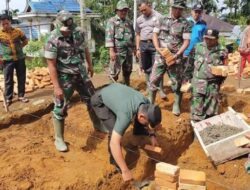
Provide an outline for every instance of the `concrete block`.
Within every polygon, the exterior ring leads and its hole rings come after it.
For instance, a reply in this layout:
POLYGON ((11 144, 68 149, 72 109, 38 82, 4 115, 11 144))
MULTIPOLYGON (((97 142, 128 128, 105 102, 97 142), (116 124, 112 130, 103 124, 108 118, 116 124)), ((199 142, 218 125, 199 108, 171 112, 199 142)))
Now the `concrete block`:
POLYGON ((206 190, 206 186, 194 185, 189 184, 179 183, 179 185, 178 190, 206 190))
POLYGON ((174 176, 179 174, 180 170, 181 169, 177 166, 162 162, 158 163, 156 165, 156 170, 160 172, 174 176))
POLYGON ((159 178, 165 180, 169 182, 177 182, 178 180, 179 175, 171 175, 164 173, 160 172, 156 170, 154 174, 155 176, 155 178, 159 178))
POLYGON ((163 187, 164 187, 177 190, 178 186, 178 182, 169 182, 163 179, 159 178, 155 178, 155 181, 156 185, 163 187))
POLYGON ((236 92, 240 94, 242 94, 244 90, 245 89, 240 88, 239 89, 238 88, 236 92))
POLYGON ((162 148, 154 146, 148 145, 149 144, 145 145, 144 149, 147 150, 160 154, 162 154, 162 148))
POLYGON ((234 140, 234 144, 238 147, 240 147, 246 145, 250 143, 250 139, 249 139, 245 137, 240 137, 234 140))
POLYGON ((248 88, 244 89, 243 95, 244 94, 250 94, 250 88, 248 88))
POLYGON ((233 85, 223 85, 221 88, 222 91, 227 92, 232 92, 236 91, 236 87, 233 85))
POLYGON ((206 182, 206 174, 204 172, 192 170, 181 169, 180 171, 179 182, 181 183, 188 184, 199 185, 204 186, 206 182))

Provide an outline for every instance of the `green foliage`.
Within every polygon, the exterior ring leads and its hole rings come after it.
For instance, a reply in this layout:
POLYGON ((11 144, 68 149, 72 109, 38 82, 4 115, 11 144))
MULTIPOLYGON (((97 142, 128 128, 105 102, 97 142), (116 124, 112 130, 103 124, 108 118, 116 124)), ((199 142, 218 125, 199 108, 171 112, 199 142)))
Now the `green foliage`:
POLYGON ((233 47, 233 51, 236 51, 238 48, 238 46, 235 40, 231 40, 222 36, 219 38, 219 42, 222 46, 226 47, 229 46, 233 47))
POLYGON ((26 61, 26 66, 29 70, 34 68, 37 67, 44 67, 46 66, 46 62, 44 58, 40 57, 35 57, 31 58, 27 58, 26 61))
POLYGON ((46 40, 48 36, 49 35, 44 35, 46 36, 42 36, 40 40, 32 41, 34 40, 29 41, 29 42, 24 48, 24 53, 25 53, 29 56, 36 57, 43 56, 39 54, 43 51, 43 48, 46 40))
POLYGON ((97 73, 102 72, 107 65, 108 65, 109 59, 109 53, 107 47, 106 49, 104 45, 100 46, 94 54, 93 53, 92 59, 94 67, 94 71, 97 73))
POLYGON ((26 53, 27 57, 26 61, 26 65, 28 69, 31 69, 35 67, 42 67, 46 66, 45 61, 45 59, 43 57, 43 51, 45 42, 48 36, 42 36, 40 40, 33 41, 29 41, 29 43, 25 46, 24 51, 26 53))

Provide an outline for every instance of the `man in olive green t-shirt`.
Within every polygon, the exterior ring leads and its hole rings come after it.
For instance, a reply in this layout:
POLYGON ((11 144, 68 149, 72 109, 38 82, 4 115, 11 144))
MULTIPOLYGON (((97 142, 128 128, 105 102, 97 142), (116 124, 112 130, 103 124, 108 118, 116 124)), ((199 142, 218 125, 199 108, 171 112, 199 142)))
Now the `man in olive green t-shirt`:
POLYGON ((110 163, 116 165, 121 172, 124 181, 128 181, 132 179, 132 174, 127 165, 122 155, 121 143, 121 139, 126 130, 129 126, 132 120, 135 128, 133 129, 134 135, 147 135, 150 137, 153 147, 158 145, 155 134, 155 130, 159 129, 161 125, 161 112, 160 107, 149 103, 151 102, 139 92, 131 88, 121 84, 116 83, 107 86, 102 89, 95 94, 91 98, 91 103, 96 114, 102 122, 103 126, 107 128, 109 132, 109 141, 110 163))

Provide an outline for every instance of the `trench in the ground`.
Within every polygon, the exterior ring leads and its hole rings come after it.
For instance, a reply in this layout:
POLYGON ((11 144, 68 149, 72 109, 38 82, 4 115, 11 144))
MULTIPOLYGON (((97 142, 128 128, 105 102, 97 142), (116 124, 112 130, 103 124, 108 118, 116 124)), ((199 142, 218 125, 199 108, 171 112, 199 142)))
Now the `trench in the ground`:
MULTIPOLYGON (((14 125, 8 126, 0 131, 0 141, 2 145, 0 149, 2 163, 0 163, 1 175, 0 186, 4 189, 21 189, 20 185, 25 189, 99 189, 103 190, 114 189, 134 189, 122 181, 121 175, 115 172, 114 168, 109 165, 109 157, 107 151, 107 137, 93 131, 86 109, 83 105, 73 101, 66 123, 66 129, 65 138, 68 143, 70 151, 66 153, 59 153, 54 149, 53 142, 53 134, 51 114, 45 114, 41 111, 36 113, 42 119, 36 120, 32 115, 27 115, 25 121, 22 117, 19 123, 17 119, 14 125)), ((250 185, 247 181, 250 181, 242 166, 246 158, 242 158, 229 162, 218 167, 213 166, 203 152, 197 141, 193 141, 194 137, 189 118, 189 110, 188 106, 182 106, 182 113, 180 117, 172 116, 171 109, 173 102, 173 96, 169 88, 165 88, 168 95, 168 100, 163 101, 157 96, 157 101, 162 109, 163 113, 163 130, 159 132, 158 137, 159 143, 163 150, 163 154, 160 155, 145 151, 143 148, 145 144, 149 143, 149 139, 145 137, 135 137, 130 129, 125 135, 122 143, 125 148, 123 152, 127 163, 132 171, 135 179, 138 181, 146 180, 153 180, 153 176, 156 162, 161 161, 173 164, 178 165, 182 168, 195 169, 206 172, 208 180, 208 190, 224 189, 226 190, 229 185, 231 189, 247 189, 250 185)), ((250 109, 248 102, 244 101, 245 97, 229 96, 223 99, 222 108, 225 112, 227 106, 230 105, 237 111, 249 113, 250 109)), ((133 85, 143 93, 145 93, 145 84, 134 82, 133 85)), ((185 94, 184 97, 183 105, 189 105, 190 94, 185 94)))

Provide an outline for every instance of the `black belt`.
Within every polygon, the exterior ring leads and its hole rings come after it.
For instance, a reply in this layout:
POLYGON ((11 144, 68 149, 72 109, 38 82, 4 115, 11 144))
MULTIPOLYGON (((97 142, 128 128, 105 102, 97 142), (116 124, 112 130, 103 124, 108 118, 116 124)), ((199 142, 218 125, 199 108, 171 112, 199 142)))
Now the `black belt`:
POLYGON ((151 40, 153 39, 149 39, 147 40, 141 40, 141 42, 150 43, 154 42, 151 40))

